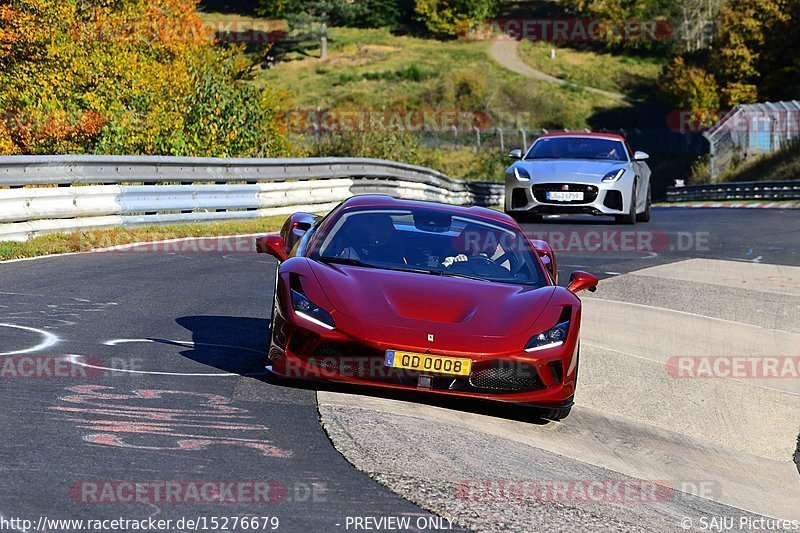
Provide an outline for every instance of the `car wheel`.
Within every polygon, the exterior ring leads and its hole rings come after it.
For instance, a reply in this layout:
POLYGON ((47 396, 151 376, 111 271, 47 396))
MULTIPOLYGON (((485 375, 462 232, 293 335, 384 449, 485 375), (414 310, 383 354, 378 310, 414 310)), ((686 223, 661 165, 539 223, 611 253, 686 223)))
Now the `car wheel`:
POLYGON ((628 214, 615 217, 617 223, 621 224, 625 224, 632 225, 636 223, 637 216, 636 213, 637 203, 636 199, 637 195, 637 190, 635 182, 631 192, 631 199, 632 197, 630 208, 628 214))
POLYGON ((651 217, 651 205, 652 201, 651 196, 651 189, 648 185, 648 189, 645 209, 642 213, 637 215, 637 221, 642 222, 649 222, 651 217))
POLYGON ((269 356, 272 346, 272 341, 273 337, 274 327, 275 318, 277 314, 277 290, 278 286, 279 266, 277 266, 275 274, 275 281, 273 293, 273 303, 270 321, 268 329, 267 356, 268 361, 270 361, 270 356, 269 356))

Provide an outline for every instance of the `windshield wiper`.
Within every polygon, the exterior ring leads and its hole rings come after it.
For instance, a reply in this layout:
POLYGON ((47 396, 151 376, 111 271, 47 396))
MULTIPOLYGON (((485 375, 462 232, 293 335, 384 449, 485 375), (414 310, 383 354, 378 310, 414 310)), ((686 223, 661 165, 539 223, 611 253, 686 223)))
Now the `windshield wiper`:
POLYGON ((454 277, 474 280, 487 282, 491 283, 493 280, 477 276, 470 275, 466 274, 458 273, 443 271, 428 271, 434 274, 439 275, 447 277, 454 277))
POLYGON ((356 259, 349 258, 335 257, 330 257, 324 256, 317 259, 321 262, 331 264, 339 264, 346 265, 363 267, 368 268, 379 268, 374 265, 366 263, 356 259))

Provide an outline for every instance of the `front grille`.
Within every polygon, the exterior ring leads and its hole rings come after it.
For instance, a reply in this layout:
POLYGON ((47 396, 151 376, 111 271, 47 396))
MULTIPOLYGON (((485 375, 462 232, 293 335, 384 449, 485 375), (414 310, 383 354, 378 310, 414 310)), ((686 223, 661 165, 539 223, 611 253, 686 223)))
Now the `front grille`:
POLYGON ((579 184, 549 183, 544 184, 537 184, 532 186, 533 197, 539 202, 543 203, 565 205, 590 203, 595 201, 598 195, 598 187, 593 185, 579 184), (580 201, 555 201, 546 199, 546 193, 550 191, 564 191, 564 186, 568 187, 567 191, 584 192, 584 199, 580 201))
POLYGON ((517 392, 537 390, 542 389, 543 385, 537 371, 533 366, 521 363, 503 362, 473 370, 469 379, 470 385, 474 388, 498 391, 517 392))
POLYGON ((388 370, 384 366, 384 353, 358 344, 325 342, 318 346, 307 359, 308 363, 325 371, 346 376, 362 378, 378 378, 387 377, 388 370))

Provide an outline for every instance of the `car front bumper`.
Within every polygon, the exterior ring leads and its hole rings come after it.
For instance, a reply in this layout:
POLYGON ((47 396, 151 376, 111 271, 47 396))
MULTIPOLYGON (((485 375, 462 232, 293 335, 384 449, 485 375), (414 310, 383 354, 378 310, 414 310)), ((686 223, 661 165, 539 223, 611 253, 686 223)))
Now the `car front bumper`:
MULTIPOLYGON (((385 367, 386 344, 379 342, 353 338, 338 330, 330 331, 293 323, 277 313, 269 351, 267 369, 279 377, 292 379, 328 381, 364 386, 385 388, 544 407, 569 407, 575 391, 575 377, 577 373, 577 330, 563 345, 536 352, 536 356, 523 352, 489 354, 443 353, 438 355, 466 357, 472 360, 472 371, 469 376, 457 377, 425 372, 385 367)), ((391 346, 395 349, 424 354, 428 348, 421 346, 391 346)))
POLYGON ((559 182, 541 183, 526 181, 514 180, 506 183, 506 192, 505 211, 509 214, 580 214, 618 216, 627 214, 630 210, 631 194, 631 184, 626 180, 620 180, 616 182, 559 182), (546 194, 550 191, 570 191, 583 193, 583 200, 577 201, 564 201, 548 200, 546 194))

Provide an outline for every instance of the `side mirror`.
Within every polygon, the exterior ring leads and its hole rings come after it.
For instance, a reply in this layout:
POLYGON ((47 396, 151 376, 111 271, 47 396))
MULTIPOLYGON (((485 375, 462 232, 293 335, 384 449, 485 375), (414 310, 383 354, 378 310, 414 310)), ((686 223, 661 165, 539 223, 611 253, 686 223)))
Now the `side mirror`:
POLYGON ((584 290, 588 290, 595 293, 598 282, 598 278, 592 274, 582 271, 575 271, 570 276, 570 282, 567 289, 574 294, 584 290))
POLYGON ((539 240, 531 240, 534 248, 546 268, 551 275, 556 285, 558 281, 558 274, 555 254, 547 241, 539 240))
POLYGON ((509 152, 508 156, 512 159, 522 159, 522 150, 520 149, 514 149, 509 152))
POLYGON ((634 154, 634 160, 637 161, 643 161, 649 159, 649 155, 645 152, 641 151, 636 151, 634 154))
POLYGON ((276 258, 278 262, 282 262, 289 258, 284 248, 285 243, 282 237, 279 235, 272 234, 272 235, 261 236, 256 238, 256 249, 257 253, 266 253, 276 258))
POLYGON ((284 249, 287 254, 292 250, 294 246, 305 234, 309 230, 319 217, 313 214, 298 212, 287 218, 280 232, 280 236, 284 239, 284 249))

